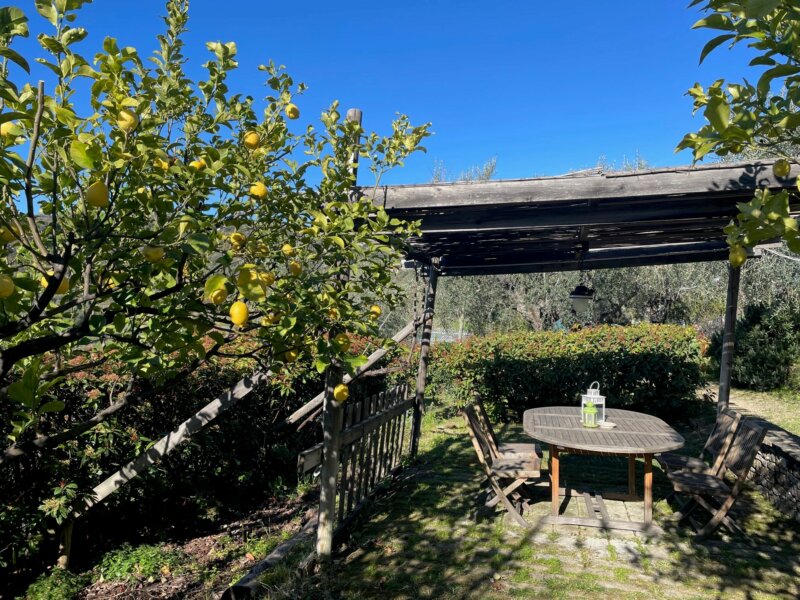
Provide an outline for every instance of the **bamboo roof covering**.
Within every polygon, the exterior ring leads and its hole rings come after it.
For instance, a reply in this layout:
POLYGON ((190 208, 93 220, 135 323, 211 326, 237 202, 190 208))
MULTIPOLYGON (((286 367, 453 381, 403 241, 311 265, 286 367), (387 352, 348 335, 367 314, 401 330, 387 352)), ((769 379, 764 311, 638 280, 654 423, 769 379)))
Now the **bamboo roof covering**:
MULTIPOLYGON (((407 259, 427 263, 439 258, 441 275, 465 275, 576 270, 705 261, 727 259, 728 250, 722 229, 738 212, 737 203, 751 200, 755 189, 765 187, 775 190, 796 187, 795 175, 777 180, 772 173, 772 162, 727 163, 612 173, 591 170, 555 177, 477 182, 382 186, 360 190, 394 217, 421 221, 422 235, 409 240, 407 259)), ((800 212, 800 206, 794 205, 793 214, 800 212)))

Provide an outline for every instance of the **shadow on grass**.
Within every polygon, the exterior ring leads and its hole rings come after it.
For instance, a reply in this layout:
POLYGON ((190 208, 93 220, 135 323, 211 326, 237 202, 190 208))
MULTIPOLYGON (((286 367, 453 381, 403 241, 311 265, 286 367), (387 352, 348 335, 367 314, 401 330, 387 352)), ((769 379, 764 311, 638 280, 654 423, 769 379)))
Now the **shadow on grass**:
MULTIPOLYGON (((525 531, 506 522, 504 511, 482 508, 482 477, 466 431, 458 419, 433 424, 425 434, 419 463, 406 471, 355 522, 350 538, 338 551, 329 571, 293 583, 291 590, 276 590, 268 597, 335 598, 562 598, 587 596, 625 598, 795 598, 798 592, 795 580, 800 572, 800 525, 781 516, 752 491, 739 499, 733 513, 749 535, 728 537, 721 533, 703 542, 694 541, 691 530, 671 524, 669 518, 675 506, 663 500, 671 488, 659 470, 655 474, 656 519, 667 531, 659 541, 649 541, 639 537, 584 528, 558 529, 532 518, 532 527, 525 531)), ((611 482, 627 483, 627 462, 622 458, 565 456, 562 467, 572 487, 599 486, 612 490, 611 482)), ((705 439, 708 423, 696 422, 682 430, 692 450, 705 439)), ((504 432, 508 439, 519 436, 519 428, 511 427, 504 432)), ((540 501, 547 503, 546 487, 540 501)))

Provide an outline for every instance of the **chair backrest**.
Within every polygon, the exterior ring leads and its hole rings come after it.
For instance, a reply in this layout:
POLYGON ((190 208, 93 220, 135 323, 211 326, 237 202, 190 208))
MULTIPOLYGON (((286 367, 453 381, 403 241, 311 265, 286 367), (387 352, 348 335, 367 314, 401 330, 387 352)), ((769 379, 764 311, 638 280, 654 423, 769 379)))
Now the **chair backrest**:
POLYGON ((725 466, 737 479, 742 480, 746 478, 760 448, 767 431, 764 427, 756 423, 745 420, 739 426, 737 432, 724 461, 725 466))
POLYGON ((742 414, 727 408, 720 413, 701 453, 700 458, 704 458, 707 452, 709 455, 709 461, 713 460, 712 467, 712 472, 717 473, 723 464, 728 451, 734 439, 742 418, 742 414))
POLYGON ((460 410, 465 419, 470 437, 478 457, 479 461, 487 475, 491 478, 492 474, 491 468, 492 460, 491 448, 486 435, 483 430, 475 410, 474 406, 467 406, 460 410))
POLYGON ((474 400, 475 414, 484 431, 485 435, 492 457, 497 458, 500 456, 497 439, 490 421, 487 414, 481 398, 479 394, 474 394, 474 400))

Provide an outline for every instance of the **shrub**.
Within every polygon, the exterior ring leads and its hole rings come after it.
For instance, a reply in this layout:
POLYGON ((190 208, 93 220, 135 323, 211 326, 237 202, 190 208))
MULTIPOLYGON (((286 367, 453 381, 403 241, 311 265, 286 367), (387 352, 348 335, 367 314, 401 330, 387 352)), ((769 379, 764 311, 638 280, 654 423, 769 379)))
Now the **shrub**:
POLYGON ((187 558, 182 552, 159 545, 144 545, 133 547, 127 544, 104 555, 99 566, 99 577, 105 581, 120 580, 124 581, 143 580, 154 578, 177 571, 186 562, 187 558))
MULTIPOLYGON (((736 386, 758 390, 767 390, 787 386, 800 389, 800 313, 800 303, 792 300, 777 303, 753 304, 745 307, 742 317, 736 321, 736 343, 732 373, 732 383, 736 386)), ((722 331, 712 337, 709 353, 718 369, 722 348, 722 331)))
POLYGON ((43 574, 32 584, 27 588, 24 598, 27 600, 38 600, 69 599, 75 597, 90 581, 89 575, 77 575, 63 569, 54 569, 48 574, 43 574))
POLYGON ((480 392, 490 410, 497 417, 519 419, 525 409, 538 406, 580 404, 580 392, 597 380, 609 406, 641 409, 649 413, 669 414, 695 399, 695 389, 703 383, 702 371, 703 361, 702 342, 694 329, 688 327, 643 324, 629 327, 602 326, 571 332, 530 332, 496 335, 453 343, 437 344, 431 366, 431 390, 434 401, 459 405, 466 403, 474 391, 480 392))

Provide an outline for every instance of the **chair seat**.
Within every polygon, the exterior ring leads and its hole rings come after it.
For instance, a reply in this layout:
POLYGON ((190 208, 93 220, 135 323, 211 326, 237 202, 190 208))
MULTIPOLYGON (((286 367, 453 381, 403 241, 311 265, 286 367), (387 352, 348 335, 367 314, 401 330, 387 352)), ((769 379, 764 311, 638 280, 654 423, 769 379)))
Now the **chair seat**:
POLYGON ((669 472, 667 475, 672 484, 675 491, 700 494, 723 495, 729 495, 732 490, 722 479, 708 473, 692 471, 685 471, 669 472))
POLYGON ((705 462, 698 458, 674 453, 663 453, 656 457, 659 463, 668 471, 688 470, 701 472, 707 470, 709 467, 705 462))
POLYGON ((533 443, 499 443, 498 451, 501 457, 510 459, 536 457, 541 459, 542 453, 538 445, 533 443))
POLYGON ((517 479, 522 478, 537 478, 541 476, 541 462, 538 456, 533 456, 527 455, 523 457, 507 458, 503 458, 493 461, 491 467, 492 473, 500 477, 517 479))

